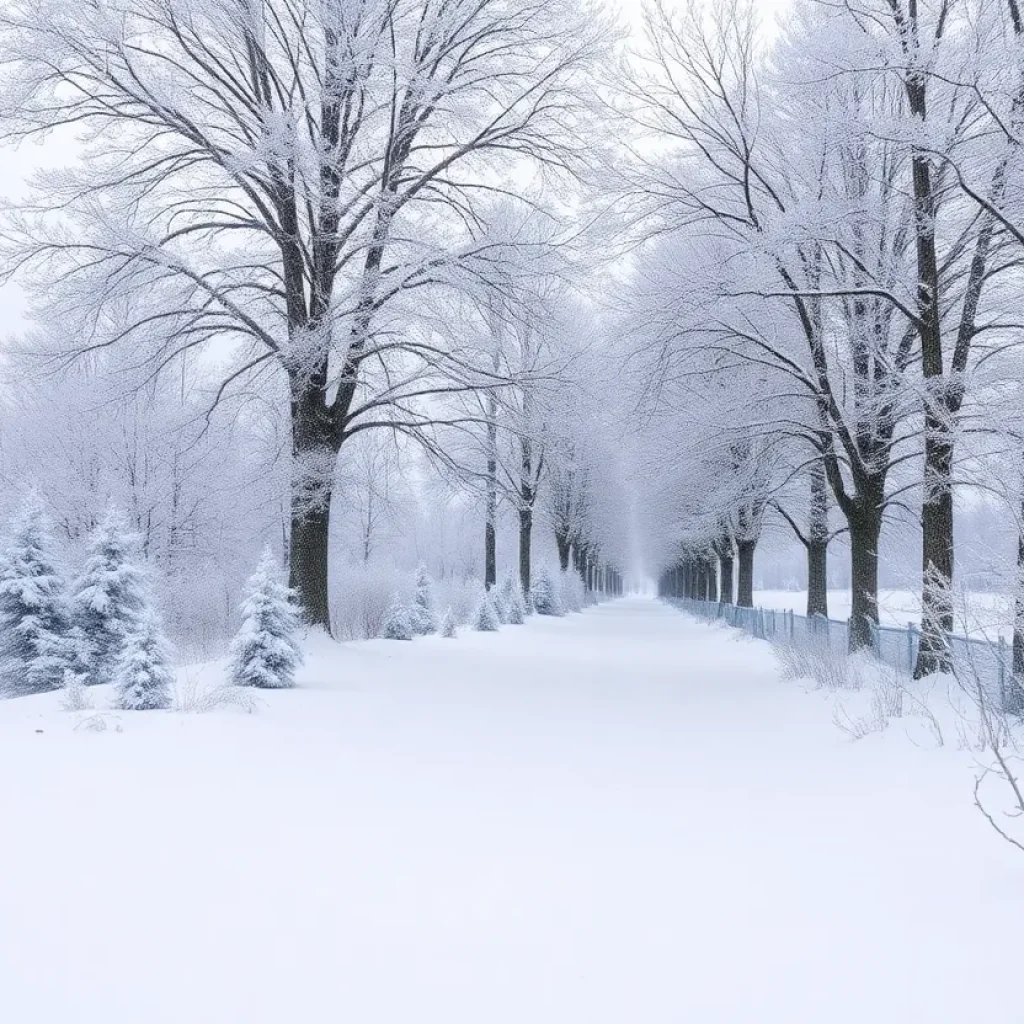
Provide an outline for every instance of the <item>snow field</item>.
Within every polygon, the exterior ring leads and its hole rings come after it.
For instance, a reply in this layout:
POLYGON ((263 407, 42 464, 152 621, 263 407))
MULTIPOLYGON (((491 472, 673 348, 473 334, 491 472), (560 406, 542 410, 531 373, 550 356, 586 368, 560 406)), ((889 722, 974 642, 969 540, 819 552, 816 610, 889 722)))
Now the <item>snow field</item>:
MULTIPOLYGON (((88 1024, 248 1024, 350 1020, 365 1024, 621 1024, 626 1021, 750 1024, 913 1024, 1017 1016, 1016 937, 1024 905, 1023 858, 993 834, 971 805, 972 757, 953 748, 917 747, 896 728, 854 744, 833 726, 831 702, 779 677, 769 646, 694 621, 653 601, 629 598, 564 619, 531 618, 525 626, 410 642, 310 643, 296 691, 260 693, 258 713, 119 713, 101 733, 79 725, 87 716, 60 711, 58 693, 0 703, 0 1014, 25 1024, 74 1020, 88 1024)), ((200 670, 214 680, 224 665, 200 670)))

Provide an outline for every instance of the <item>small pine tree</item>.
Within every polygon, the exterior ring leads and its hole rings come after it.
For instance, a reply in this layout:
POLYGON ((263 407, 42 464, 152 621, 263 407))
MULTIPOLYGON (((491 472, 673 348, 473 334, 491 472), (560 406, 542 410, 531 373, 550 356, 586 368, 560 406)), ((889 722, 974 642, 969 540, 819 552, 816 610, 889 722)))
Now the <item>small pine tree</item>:
POLYGON ((154 610, 148 606, 133 617, 129 630, 125 637, 114 678, 117 707, 122 710, 161 710, 169 707, 175 676, 171 663, 169 646, 162 630, 159 618, 154 610))
POLYGON ((473 626, 475 630, 484 632, 497 631, 500 627, 500 621, 493 596, 489 593, 484 596, 474 616, 473 626))
POLYGON ((523 624, 526 612, 522 590, 518 580, 512 573, 508 573, 503 579, 500 589, 500 596, 505 612, 504 621, 510 624, 523 624))
POLYGON ((544 566, 539 569, 533 582, 532 593, 533 607, 538 615, 547 616, 558 616, 563 614, 557 586, 551 572, 544 566))
POLYGON ((441 636, 445 638, 456 638, 457 634, 457 626, 454 614, 450 606, 444 614, 441 625, 441 636))
POLYGON ((132 630, 135 620, 150 605, 144 571, 132 558, 135 541, 121 516, 112 510, 93 533, 83 572, 76 583, 71 602, 72 622, 79 631, 86 650, 90 684, 110 682, 117 667, 126 637, 132 630))
POLYGON ((9 542, 0 559, 0 656, 3 662, 5 691, 14 694, 28 694, 57 689, 63 685, 64 671, 71 665, 66 656, 68 652, 69 621, 64 579, 56 567, 52 551, 53 544, 45 514, 35 493, 28 495, 12 528, 9 542))
POLYGON ((413 604, 410 610, 410 624, 412 632, 416 635, 428 635, 437 632, 438 625, 433 611, 432 590, 431 580, 425 566, 421 564, 417 570, 415 594, 413 604))
POLYGON ((397 593, 393 599, 384 624, 382 635, 385 639, 406 641, 413 639, 413 633, 409 610, 402 602, 397 593))
POLYGON ((242 605, 243 622, 231 646, 230 679, 235 685, 269 689, 289 688, 293 686, 295 673, 303 659, 299 638, 301 618, 294 594, 284 582, 278 561, 268 546, 264 552, 255 572, 248 582, 247 595, 242 605))

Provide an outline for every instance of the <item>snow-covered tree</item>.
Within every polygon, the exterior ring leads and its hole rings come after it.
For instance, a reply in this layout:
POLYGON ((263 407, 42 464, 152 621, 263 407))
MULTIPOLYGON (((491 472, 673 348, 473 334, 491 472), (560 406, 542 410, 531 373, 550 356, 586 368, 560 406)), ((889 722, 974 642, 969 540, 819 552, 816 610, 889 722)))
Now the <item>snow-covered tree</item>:
POLYGON ((499 599, 504 612, 504 622, 515 625, 523 624, 526 612, 523 594, 518 581, 512 573, 508 573, 503 577, 499 591, 499 599))
POLYGON ((92 534, 84 568, 75 585, 71 600, 72 623, 80 632, 88 666, 89 682, 94 685, 111 681, 122 652, 122 646, 136 619, 150 604, 144 571, 134 559, 135 539, 129 532, 121 515, 112 509, 92 534))
POLYGON ((545 564, 536 572, 531 592, 534 611, 539 615, 548 616, 558 616, 563 614, 557 583, 549 567, 545 564))
POLYGON ((62 685, 71 652, 65 582, 56 565, 49 525, 38 498, 33 492, 25 501, 12 528, 8 542, 0 558, 0 652, 3 673, 0 683, 5 691, 17 694, 33 693, 56 689, 62 685))
POLYGON ((489 632, 498 631, 501 624, 493 595, 489 591, 483 598, 477 608, 473 621, 473 627, 476 631, 489 632))
POLYGON ((230 678, 237 685, 269 689, 293 687, 295 673, 303 659, 300 643, 301 618, 294 594, 285 584, 279 562, 268 547, 248 585, 247 594, 242 607, 243 621, 231 647, 230 678))
POLYGON ((442 638, 456 638, 457 634, 457 625, 453 611, 450 606, 446 611, 442 619, 440 631, 442 638))
POLYGON ((410 610, 397 594, 395 595, 384 623, 382 637, 391 640, 411 640, 414 634, 412 626, 410 610))
POLYGON ((432 586, 431 580, 425 565, 421 564, 417 569, 414 600, 410 612, 410 624, 412 631, 415 635, 428 635, 437 632, 437 621, 433 609, 432 586))
POLYGON ((171 661, 170 647, 164 635, 160 620, 155 610, 148 606, 132 618, 129 630, 124 640, 114 675, 115 703, 120 710, 160 710, 170 707, 175 676, 171 661))

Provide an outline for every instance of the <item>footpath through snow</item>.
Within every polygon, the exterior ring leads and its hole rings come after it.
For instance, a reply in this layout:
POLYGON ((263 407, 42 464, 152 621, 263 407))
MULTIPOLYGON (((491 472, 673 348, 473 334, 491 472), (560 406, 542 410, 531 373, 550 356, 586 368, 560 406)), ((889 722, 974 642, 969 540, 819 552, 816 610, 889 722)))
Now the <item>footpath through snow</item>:
POLYGON ((854 744, 833 726, 829 702, 780 679, 768 646, 695 622, 653 601, 628 599, 562 620, 534 620, 497 634, 315 647, 295 691, 267 694, 259 713, 123 714, 100 733, 81 729, 53 695, 0 703, 0 1019, 18 1024, 316 1024, 346 1020, 358 1024, 904 1024, 1024 1019, 1018 965, 1024 906, 1024 857, 996 838, 972 806, 970 757, 950 748, 918 749, 896 730, 854 744))

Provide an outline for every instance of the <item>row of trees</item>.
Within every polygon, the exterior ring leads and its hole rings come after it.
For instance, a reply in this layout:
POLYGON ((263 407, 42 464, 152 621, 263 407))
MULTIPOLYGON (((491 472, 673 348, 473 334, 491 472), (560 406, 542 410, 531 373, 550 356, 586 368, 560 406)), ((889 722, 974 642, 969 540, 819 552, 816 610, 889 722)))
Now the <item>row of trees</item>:
POLYGON ((632 58, 618 113, 632 132, 634 156, 625 175, 642 244, 624 310, 645 312, 631 331, 641 382, 652 403, 650 436, 655 458, 674 469, 654 492, 650 514, 662 565, 695 592, 732 597, 733 560, 738 561, 738 601, 751 604, 750 566, 764 523, 772 516, 789 525, 807 553, 808 612, 824 613, 828 543, 841 531, 850 546, 852 588, 851 646, 866 646, 878 616, 878 540, 888 516, 899 508, 920 510, 922 627, 917 675, 950 667, 946 636, 953 630, 954 492, 980 486, 1003 494, 1009 515, 1020 521, 1022 447, 1016 417, 1020 383, 1021 208, 1024 89, 1024 29, 1017 0, 799 0, 770 46, 749 0, 680 9, 659 1, 648 10, 646 46, 632 58))
POLYGON ((6 224, 7 265, 32 293, 41 335, 32 342, 60 364, 100 358, 119 350, 118 385, 127 396, 172 373, 201 367, 206 419, 224 405, 270 425, 284 492, 284 543, 292 583, 311 622, 330 629, 330 560, 334 533, 357 513, 338 484, 363 436, 380 433, 414 442, 436 466, 491 495, 516 492, 523 584, 528 584, 532 515, 551 450, 532 447, 540 405, 528 383, 547 373, 538 312, 569 263, 580 232, 567 211, 591 157, 583 119, 594 104, 593 72, 613 39, 606 21, 586 0, 369 0, 327 5, 309 0, 83 0, 47 0, 44 8, 17 0, 0 12, 7 103, 0 111, 5 129, 14 139, 72 134, 81 159, 69 170, 44 176, 6 224), (498 413, 518 438, 515 469, 494 452, 498 413), (484 467, 462 457, 483 439, 492 448, 484 467))

